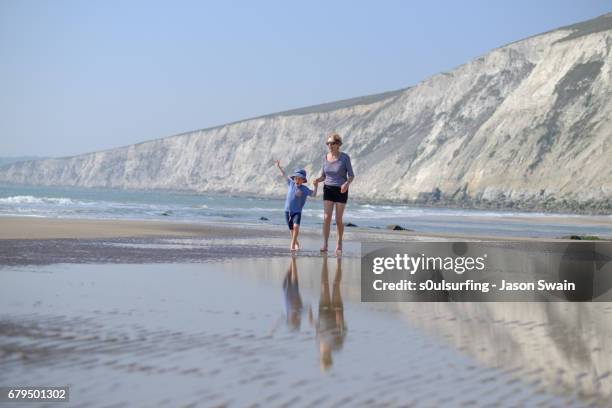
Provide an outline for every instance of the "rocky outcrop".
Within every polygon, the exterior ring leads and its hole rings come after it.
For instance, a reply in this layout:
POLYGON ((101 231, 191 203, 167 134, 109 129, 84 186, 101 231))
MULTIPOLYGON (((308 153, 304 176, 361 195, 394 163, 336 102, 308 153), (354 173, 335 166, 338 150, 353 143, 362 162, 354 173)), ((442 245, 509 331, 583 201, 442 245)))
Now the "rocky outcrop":
POLYGON ((612 207, 612 58, 612 13, 596 19, 562 28, 501 47, 451 71, 432 76, 411 88, 279 113, 114 149, 70 157, 14 163, 0 167, 0 182, 6 183, 137 189, 164 189, 276 196, 284 195, 272 161, 278 157, 287 168, 304 167, 311 173, 319 171, 325 150, 324 137, 330 131, 338 131, 345 139, 344 150, 351 155, 357 179, 351 187, 351 196, 370 201, 395 201, 429 205, 453 205, 479 207, 609 212, 612 207))

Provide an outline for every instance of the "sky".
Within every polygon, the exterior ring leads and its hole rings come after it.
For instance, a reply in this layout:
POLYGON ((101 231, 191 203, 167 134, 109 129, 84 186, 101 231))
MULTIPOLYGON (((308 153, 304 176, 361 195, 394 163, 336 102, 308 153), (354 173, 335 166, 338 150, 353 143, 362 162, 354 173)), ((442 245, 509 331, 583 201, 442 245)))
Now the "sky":
POLYGON ((213 1, 0 0, 0 156, 44 156, 61 157, 122 146, 275 112, 408 87, 434 74, 449 70, 502 45, 569 24, 593 18, 612 11, 612 0, 416 1, 213 1))

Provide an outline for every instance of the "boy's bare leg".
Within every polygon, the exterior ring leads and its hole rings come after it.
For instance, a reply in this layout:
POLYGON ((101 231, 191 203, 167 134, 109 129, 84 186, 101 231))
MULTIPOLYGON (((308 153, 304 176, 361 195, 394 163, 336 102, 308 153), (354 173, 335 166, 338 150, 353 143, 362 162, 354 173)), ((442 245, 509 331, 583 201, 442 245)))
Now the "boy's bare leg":
POLYGON ((293 230, 291 245, 291 250, 297 250, 299 247, 298 243, 297 245, 297 240, 299 233, 299 225, 295 224, 294 223, 293 230))
POLYGON ((328 243, 330 232, 330 228, 333 210, 334 202, 326 200, 324 202, 324 208, 323 231, 323 237, 324 241, 321 250, 326 252, 328 248, 328 243))
POLYGON ((291 273, 291 279, 292 283, 296 284, 298 280, 297 269, 296 260, 293 256, 292 258, 291 263, 291 269, 290 267, 291 273))
POLYGON ((294 225, 294 230, 291 231, 292 245, 293 248, 293 238, 294 234, 296 235, 295 240, 295 249, 299 251, 300 247, 299 241, 297 236, 299 233, 299 225, 297 225, 298 230, 294 233, 296 225, 294 225))

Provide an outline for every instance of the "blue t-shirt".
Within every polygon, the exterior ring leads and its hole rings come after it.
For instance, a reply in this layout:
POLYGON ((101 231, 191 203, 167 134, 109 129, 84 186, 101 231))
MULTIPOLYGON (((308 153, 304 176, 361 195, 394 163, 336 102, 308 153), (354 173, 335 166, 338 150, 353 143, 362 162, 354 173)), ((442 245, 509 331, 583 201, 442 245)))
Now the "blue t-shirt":
POLYGON ((288 188, 285 205, 285 211, 292 213, 290 214, 301 212, 305 204, 307 197, 313 194, 313 191, 303 184, 299 186, 291 179, 287 177, 287 182, 288 188))

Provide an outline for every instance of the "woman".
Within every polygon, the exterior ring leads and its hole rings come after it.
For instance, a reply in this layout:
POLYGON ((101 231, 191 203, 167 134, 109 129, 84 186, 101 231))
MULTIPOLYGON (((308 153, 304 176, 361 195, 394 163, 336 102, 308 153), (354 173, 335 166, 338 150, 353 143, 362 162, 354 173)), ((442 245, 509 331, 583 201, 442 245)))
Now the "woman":
POLYGON ((342 276, 341 259, 339 256, 336 260, 336 269, 332 289, 330 292, 329 276, 327 258, 323 260, 321 275, 321 291, 319 303, 319 310, 317 319, 315 320, 312 312, 309 308, 308 315, 310 323, 316 330, 316 335, 319 345, 319 354, 321 371, 325 371, 331 367, 332 363, 332 353, 341 349, 344 343, 347 333, 347 329, 344 318, 343 302, 340 288, 342 276))
POLYGON ((346 153, 339 151, 342 144, 342 138, 336 133, 332 133, 327 137, 326 142, 329 151, 324 158, 322 169, 321 176, 315 180, 315 184, 324 181, 324 211, 323 234, 324 241, 320 252, 327 252, 332 214, 335 207, 335 215, 337 230, 337 238, 336 255, 341 255, 344 227, 342 218, 348 197, 348 192, 349 186, 354 179, 354 175, 350 158, 346 153))

